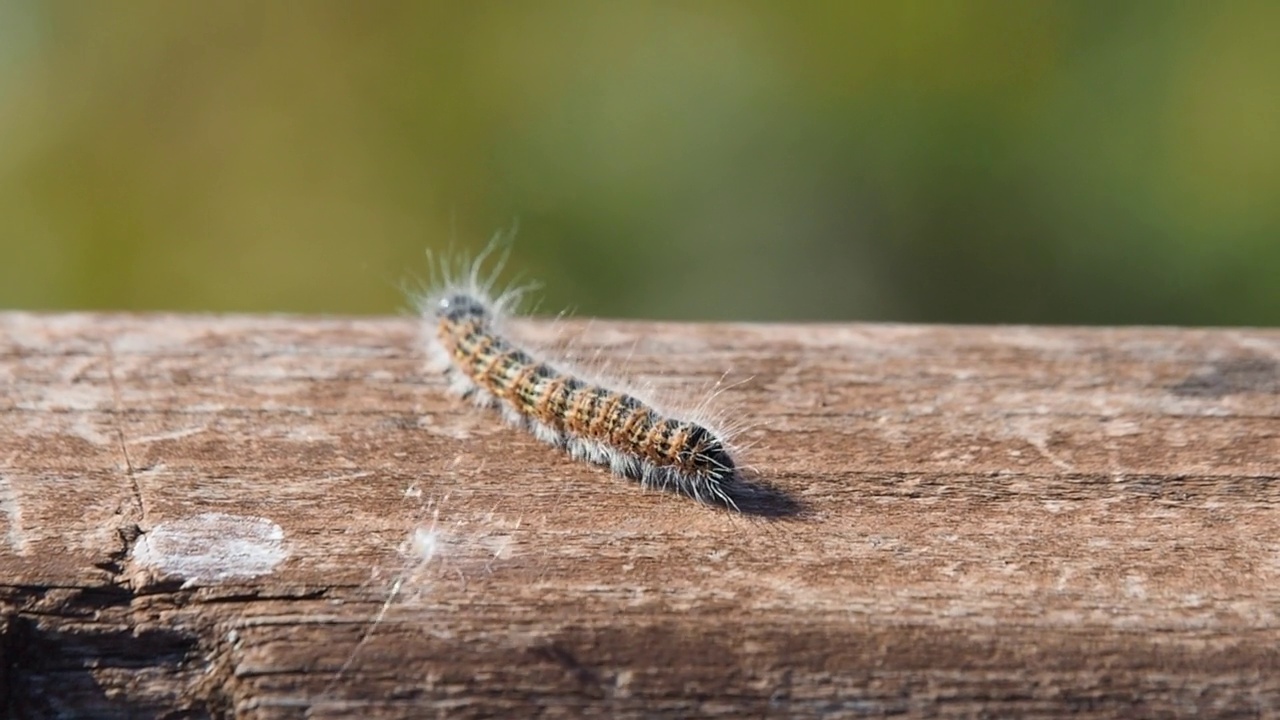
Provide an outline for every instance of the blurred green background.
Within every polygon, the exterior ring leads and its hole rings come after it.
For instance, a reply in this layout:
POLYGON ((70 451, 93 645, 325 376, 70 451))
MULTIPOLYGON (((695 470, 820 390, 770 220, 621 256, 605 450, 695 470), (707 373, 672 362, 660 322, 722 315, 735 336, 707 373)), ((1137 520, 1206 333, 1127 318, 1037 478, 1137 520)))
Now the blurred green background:
POLYGON ((796 2, 228 2, 3 0, 0 4, 0 306, 9 308, 390 313, 404 310, 403 281, 427 275, 425 248, 479 249, 494 232, 519 226, 510 266, 545 285, 540 309, 596 316, 753 320, 864 319, 955 322, 1278 324, 1280 309, 1280 2, 1053 2, 1042 1, 796 2))

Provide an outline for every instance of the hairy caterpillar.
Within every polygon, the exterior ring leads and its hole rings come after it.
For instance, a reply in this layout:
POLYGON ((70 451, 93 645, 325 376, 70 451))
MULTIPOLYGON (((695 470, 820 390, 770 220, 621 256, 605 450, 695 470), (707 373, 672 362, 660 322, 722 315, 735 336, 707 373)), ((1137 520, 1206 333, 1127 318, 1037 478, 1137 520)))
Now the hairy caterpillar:
POLYGON ((448 377, 451 390, 483 407, 496 408, 511 425, 530 431, 537 439, 567 451, 574 458, 608 466, 615 474, 637 480, 644 486, 678 491, 699 500, 737 508, 729 490, 739 471, 725 437, 701 423, 668 415, 637 395, 587 379, 558 363, 549 363, 520 347, 505 334, 503 321, 523 291, 518 289, 494 297, 490 290, 501 263, 487 281, 480 280, 480 266, 492 246, 473 263, 461 281, 442 278, 435 291, 422 296, 417 302, 428 352, 448 377))

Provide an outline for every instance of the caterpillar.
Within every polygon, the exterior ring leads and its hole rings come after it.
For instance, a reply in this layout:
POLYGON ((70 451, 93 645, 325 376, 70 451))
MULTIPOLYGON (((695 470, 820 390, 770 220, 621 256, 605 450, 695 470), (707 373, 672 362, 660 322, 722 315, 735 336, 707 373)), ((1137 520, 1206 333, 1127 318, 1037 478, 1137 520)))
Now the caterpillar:
POLYGON ((563 364, 543 361, 507 336, 504 320, 525 289, 516 289, 494 297, 490 290, 503 262, 482 282, 479 269, 492 246, 474 261, 462 282, 443 278, 435 291, 421 296, 417 304, 428 354, 445 374, 451 391, 481 407, 496 408, 510 425, 529 431, 536 439, 566 451, 574 458, 609 467, 617 475, 639 481, 642 486, 676 491, 702 502, 738 509, 729 489, 740 471, 725 436, 702 423, 665 413, 643 397, 587 378, 563 364))

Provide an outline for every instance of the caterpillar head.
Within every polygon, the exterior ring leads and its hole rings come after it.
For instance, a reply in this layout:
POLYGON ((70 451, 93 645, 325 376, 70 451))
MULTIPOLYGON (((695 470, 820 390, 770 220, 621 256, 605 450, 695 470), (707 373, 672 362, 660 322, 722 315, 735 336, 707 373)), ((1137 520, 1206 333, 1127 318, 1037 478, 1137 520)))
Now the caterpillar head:
POLYGON ((696 424, 689 434, 686 446, 693 464, 699 472, 720 479, 726 479, 732 476, 735 470, 735 463, 721 440, 708 430, 696 424))
POLYGON ((461 322, 467 320, 486 320, 489 316, 489 311, 485 304, 470 294, 459 292, 444 295, 437 301, 435 311, 438 318, 446 319, 452 322, 461 322))

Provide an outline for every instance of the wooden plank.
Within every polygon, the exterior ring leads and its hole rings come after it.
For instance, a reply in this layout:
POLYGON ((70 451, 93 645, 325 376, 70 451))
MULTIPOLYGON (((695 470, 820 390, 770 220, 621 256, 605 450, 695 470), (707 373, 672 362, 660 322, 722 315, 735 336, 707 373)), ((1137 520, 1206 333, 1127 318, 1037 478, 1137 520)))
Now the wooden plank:
POLYGON ((518 331, 540 342, 569 331, 577 354, 602 357, 665 392, 697 396, 728 372, 718 406, 751 425, 742 437, 760 482, 776 492, 740 515, 638 487, 571 460, 445 393, 443 380, 425 372, 415 324, 408 319, 337 319, 0 313, 0 594, 4 706, 13 717, 224 717, 251 718, 551 716, 684 717, 913 715, 1254 717, 1280 713, 1280 332, 1260 329, 1114 329, 868 325, 693 325, 621 322, 519 324, 518 331))

